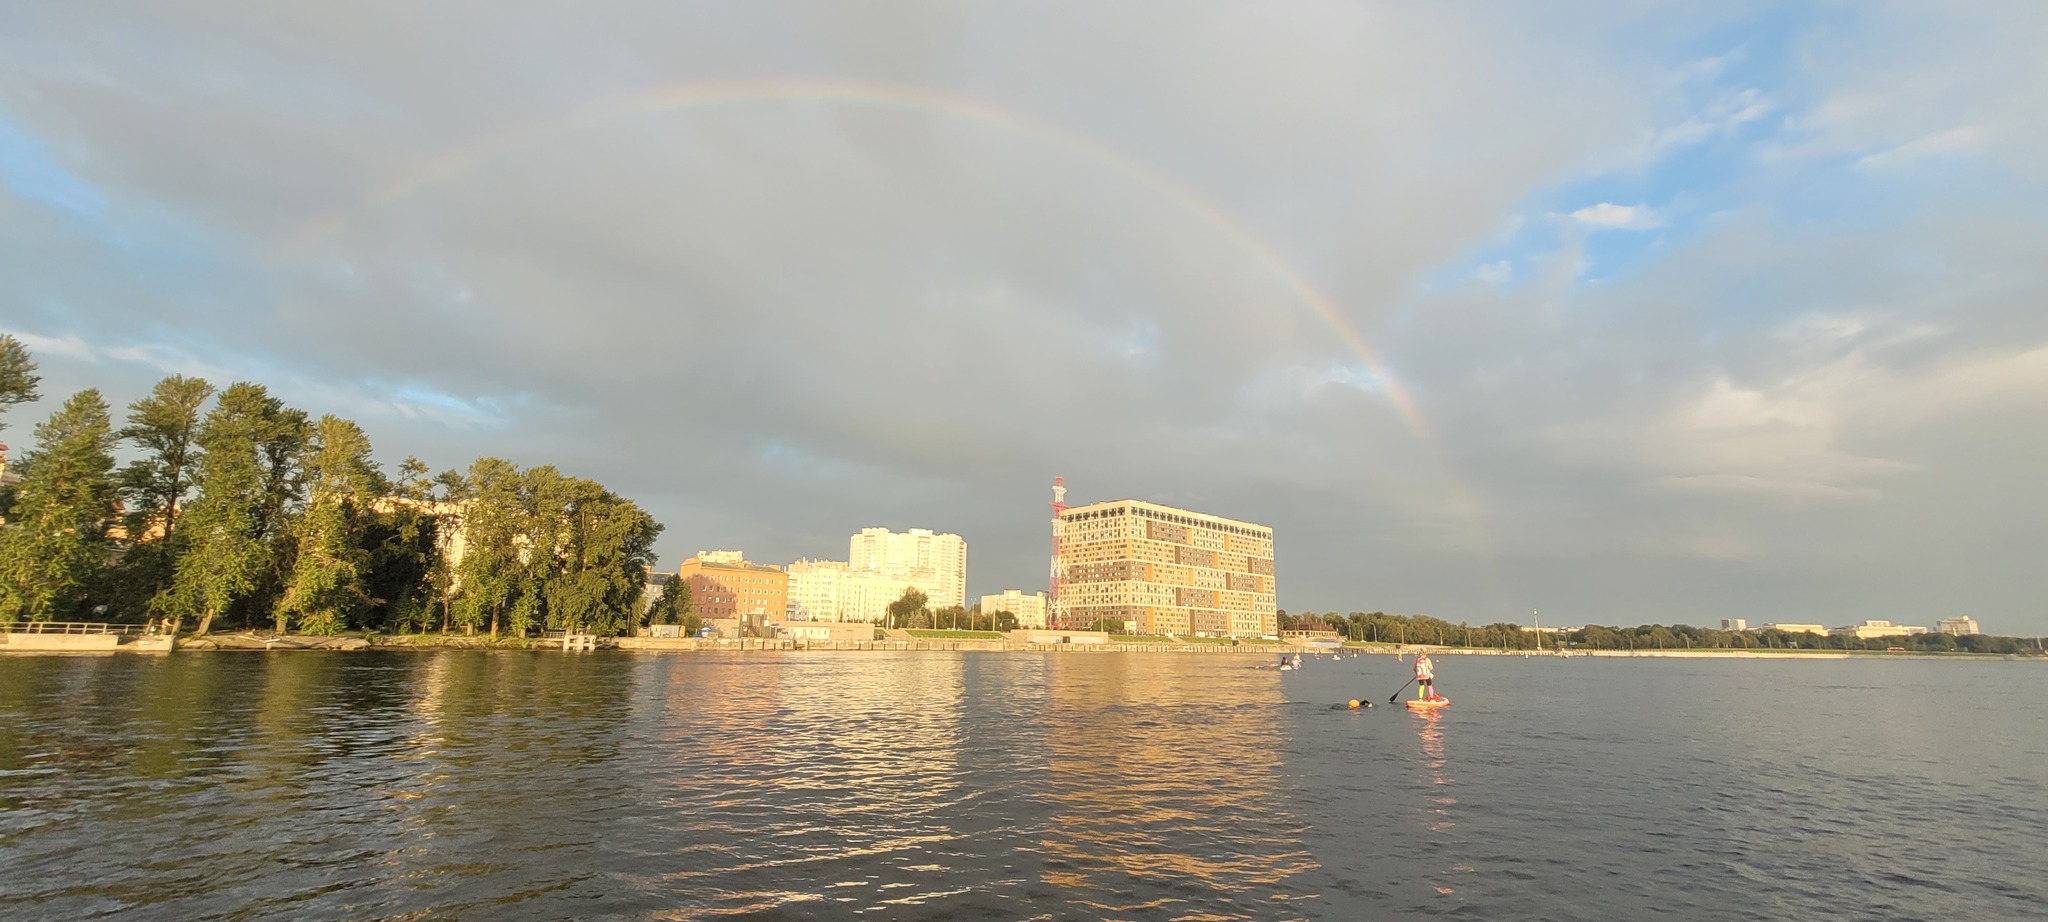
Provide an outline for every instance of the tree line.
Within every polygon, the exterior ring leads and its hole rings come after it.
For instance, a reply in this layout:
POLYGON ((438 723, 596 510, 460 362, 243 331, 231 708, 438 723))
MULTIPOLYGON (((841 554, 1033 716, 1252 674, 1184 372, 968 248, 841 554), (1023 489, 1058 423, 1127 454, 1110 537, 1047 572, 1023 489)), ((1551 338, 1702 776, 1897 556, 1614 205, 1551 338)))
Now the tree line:
MULTIPOLYGON (((221 625, 300 633, 457 631, 521 637, 540 627, 618 634, 635 628, 659 524, 630 500, 549 466, 522 469, 496 457, 437 474, 411 456, 389 478, 373 459, 369 438, 354 421, 290 407, 258 383, 237 382, 220 391, 201 378, 172 375, 130 405, 119 429, 98 389, 79 390, 34 431, 35 448, 24 453, 0 491, 0 621, 150 621, 203 634, 221 625), (134 459, 118 466, 114 453, 125 445, 134 459)), ((0 333, 0 411, 38 397, 36 365, 19 340, 0 333)))
POLYGON ((1888 650, 1895 647, 1915 652, 1958 652, 2015 654, 2043 652, 2039 639, 1984 635, 1956 635, 1936 633, 1869 638, 1762 629, 1732 631, 1678 624, 1629 627, 1590 625, 1567 632, 1539 633, 1509 621, 1477 626, 1418 615, 1391 615, 1381 612, 1322 613, 1306 612, 1293 616, 1282 610, 1279 617, 1280 630, 1331 630, 1357 641, 1530 651, 1567 648, 1599 650, 1721 649, 1888 650))

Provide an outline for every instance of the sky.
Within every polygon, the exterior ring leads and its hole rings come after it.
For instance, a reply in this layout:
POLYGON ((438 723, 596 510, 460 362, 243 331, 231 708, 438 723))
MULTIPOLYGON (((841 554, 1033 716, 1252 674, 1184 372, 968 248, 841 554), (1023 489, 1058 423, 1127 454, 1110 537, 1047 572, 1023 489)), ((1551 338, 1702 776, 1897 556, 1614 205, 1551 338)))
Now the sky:
POLYGON ((970 595, 1045 586, 1051 478, 1065 476, 1071 503, 1144 499, 1272 526, 1282 609, 1407 612, 1481 623, 1933 622, 1970 613, 1991 633, 2048 634, 2048 71, 2048 6, 2037 2, 1077 3, 63 3, 0 1, 0 321, 40 362, 44 397, 4 418, 15 451, 66 394, 92 385, 121 407, 169 373, 261 382, 293 405, 360 421, 389 471, 410 454, 441 470, 490 454, 600 480, 661 520, 663 569, 700 549, 737 548, 761 562, 840 557, 860 527, 931 528, 967 538, 970 595))

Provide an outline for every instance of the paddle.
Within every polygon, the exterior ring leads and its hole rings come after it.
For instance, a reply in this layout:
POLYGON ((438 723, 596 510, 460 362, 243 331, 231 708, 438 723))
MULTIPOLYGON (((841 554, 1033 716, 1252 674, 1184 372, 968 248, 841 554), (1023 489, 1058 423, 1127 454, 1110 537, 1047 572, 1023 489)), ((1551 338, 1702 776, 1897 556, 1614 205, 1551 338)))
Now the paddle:
POLYGON ((1392 695, 1391 694, 1387 703, 1392 704, 1407 687, 1416 680, 1412 677, 1392 695))

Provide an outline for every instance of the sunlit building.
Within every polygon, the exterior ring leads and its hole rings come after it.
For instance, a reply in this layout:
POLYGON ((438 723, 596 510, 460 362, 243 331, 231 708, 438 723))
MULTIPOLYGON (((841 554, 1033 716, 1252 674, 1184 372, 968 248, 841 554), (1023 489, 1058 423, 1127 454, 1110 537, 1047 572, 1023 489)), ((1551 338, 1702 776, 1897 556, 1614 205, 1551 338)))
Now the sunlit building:
POLYGON ((883 617, 889 604, 900 598, 909 584, 876 573, 853 570, 847 562, 803 559, 792 563, 785 568, 789 575, 788 616, 791 620, 871 623, 883 617))
POLYGON ((980 597, 979 606, 983 615, 993 618, 996 613, 1006 611, 1016 616, 1018 627, 1022 629, 1041 629, 1047 627, 1047 596, 1041 592, 1027 593, 1012 589, 997 595, 984 595, 980 597))
POLYGON ((1764 626, 1764 630, 1771 630, 1786 633, 1804 633, 1824 635, 1829 632, 1823 625, 1815 623, 1769 623, 1764 626))
POLYGON ((699 551, 697 555, 682 562, 677 575, 689 584, 694 611, 705 620, 717 619, 781 617, 786 610, 789 575, 780 568, 747 562, 739 551, 699 551))
POLYGON ((1928 633, 1924 626, 1913 626, 1895 625, 1886 620, 1866 620, 1861 624, 1835 628, 1830 633, 1837 636, 1853 637, 1859 639, 1873 639, 1887 637, 1915 635, 1928 633))
POLYGON ((1138 633, 1211 636, 1261 636, 1278 634, 1272 531, 1268 527, 1140 501, 1122 500, 1063 509, 1058 516, 1056 617, 1064 626, 1088 625, 1105 618, 1130 624, 1138 633))
POLYGON ((1976 635, 1980 633, 1978 622, 1972 617, 1966 615, 1943 619, 1939 623, 1938 630, 1942 633, 1959 636, 1976 635))
POLYGON ((1726 631, 1740 632, 1748 630, 1746 619, 1721 619, 1721 630, 1726 631))
POLYGON ((913 586, 926 595, 932 609, 965 605, 965 585, 967 550, 964 539, 954 534, 936 534, 930 530, 913 528, 904 533, 893 533, 884 528, 867 528, 850 538, 848 564, 852 572, 880 578, 897 584, 899 597, 903 586, 913 586))

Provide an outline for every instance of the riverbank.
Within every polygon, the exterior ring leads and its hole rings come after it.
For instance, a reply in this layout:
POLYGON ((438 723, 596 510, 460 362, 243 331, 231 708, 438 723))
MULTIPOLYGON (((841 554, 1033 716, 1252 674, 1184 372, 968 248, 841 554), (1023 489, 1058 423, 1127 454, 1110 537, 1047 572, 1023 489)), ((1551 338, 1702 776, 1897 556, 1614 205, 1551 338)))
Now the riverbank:
MULTIPOLYGON (((920 652, 1119 653, 1223 655, 1263 658, 1300 654, 1310 658, 1340 654, 1335 648, 1260 641, 1150 639, 1140 642, 1033 642, 1004 638, 913 637, 894 631, 890 640, 746 639, 623 637, 582 638, 581 649, 610 649, 646 653, 822 652, 859 651, 920 652)), ((133 633, 0 633, 0 652, 46 653, 212 651, 238 652, 319 650, 344 652, 372 649, 548 650, 567 650, 560 636, 512 638, 453 634, 347 635, 275 635, 247 631, 204 635, 140 635, 133 633)), ((2041 656, 1923 651, 1856 651, 1758 648, 1738 649, 1533 651, 1345 642, 1341 654, 1465 656, 1492 656, 1560 658, 1775 659, 1834 660, 1861 658, 2018 659, 2048 661, 2041 656)))

